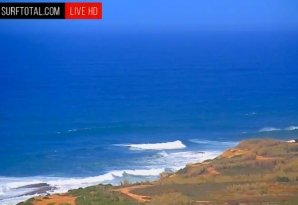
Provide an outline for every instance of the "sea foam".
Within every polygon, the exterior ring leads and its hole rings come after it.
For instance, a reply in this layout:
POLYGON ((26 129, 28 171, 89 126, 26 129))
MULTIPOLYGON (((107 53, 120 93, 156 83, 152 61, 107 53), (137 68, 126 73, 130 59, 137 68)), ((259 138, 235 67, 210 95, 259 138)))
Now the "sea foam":
MULTIPOLYGON (((35 195, 31 195, 23 196, 27 193, 32 191, 37 190, 37 188, 33 189, 21 188, 28 185, 33 185, 42 183, 46 183, 50 187, 56 188, 47 192, 51 194, 58 193, 64 193, 71 189, 82 188, 94 185, 101 184, 110 184, 117 185, 127 177, 127 175, 136 176, 144 176, 142 177, 154 176, 158 177, 160 173, 164 172, 166 170, 164 168, 153 169, 128 170, 119 170, 111 171, 105 174, 97 176, 80 178, 71 178, 49 177, 25 177, 21 178, 1 177, 0 186, 0 205, 15 204, 21 201, 25 200, 34 196, 35 195)), ((145 181, 148 178, 144 178, 145 181)))
POLYGON ((64 193, 71 189, 74 189, 82 187, 86 187, 99 184, 109 184, 118 185, 122 181, 128 177, 129 180, 135 177, 139 180, 144 181, 148 179, 157 179, 162 172, 168 171, 174 172, 184 167, 188 163, 199 162, 216 157, 221 153, 219 152, 194 152, 196 151, 174 152, 170 150, 166 152, 162 151, 158 153, 159 157, 157 159, 155 154, 148 158, 144 158, 143 160, 146 164, 143 169, 134 169, 114 170, 98 176, 77 178, 47 177, 25 177, 21 178, 5 177, 0 177, 0 201, 1 205, 14 204, 35 196, 36 195, 19 196, 29 192, 29 189, 25 188, 19 188, 24 186, 42 183, 45 183, 56 189, 46 192, 51 194, 56 193, 64 193))
POLYGON ((145 163, 147 167, 153 168, 164 167, 166 171, 170 170, 172 171, 176 171, 182 168, 187 164, 190 163, 201 162, 207 159, 212 159, 219 155, 222 152, 218 151, 209 151, 205 152, 193 151, 186 151, 174 152, 170 150, 166 152, 165 151, 157 153, 152 157, 147 157, 143 159, 143 163, 145 163))

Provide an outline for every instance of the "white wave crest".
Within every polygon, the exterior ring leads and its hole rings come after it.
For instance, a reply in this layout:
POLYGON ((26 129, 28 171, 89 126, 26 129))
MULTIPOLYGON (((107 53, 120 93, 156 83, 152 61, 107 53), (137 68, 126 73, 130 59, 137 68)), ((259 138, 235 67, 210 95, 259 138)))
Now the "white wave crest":
POLYGON ((231 141, 227 142, 219 141, 203 140, 199 139, 190 139, 189 141, 193 143, 200 144, 216 145, 235 145, 239 142, 231 141))
POLYGON ((265 127, 261 129, 260 128, 259 132, 266 132, 275 131, 279 131, 280 129, 273 127, 265 127))
POLYGON ((155 155, 158 157, 165 157, 169 155, 164 151, 160 151, 162 152, 159 152, 155 155))
POLYGON ((26 177, 22 178, 0 177, 0 205, 14 204, 25 200, 34 196, 34 195, 23 196, 19 197, 19 196, 32 191, 27 188, 19 188, 21 187, 34 184, 45 183, 51 187, 55 187, 56 189, 46 192, 51 194, 56 193, 64 193, 71 189, 90 186, 98 184, 112 184, 117 185, 127 177, 138 180, 157 179, 160 173, 167 171, 176 171, 184 167, 188 163, 200 162, 207 159, 211 159, 219 155, 221 152, 197 152, 193 151, 177 152, 168 151, 168 152, 163 151, 158 153, 161 155, 157 158, 154 156, 142 159, 142 162, 146 164, 143 169, 115 170, 102 175, 92 177, 78 178, 69 178, 47 177, 26 177))
MULTIPOLYGON (((76 128, 68 130, 67 132, 73 132, 86 130, 95 129, 92 127, 88 127, 86 128, 82 128, 78 129, 76 128)), ((60 134, 60 132, 56 132, 59 134, 60 134)))
POLYGON ((128 147, 133 150, 133 149, 140 150, 165 150, 178 149, 182 149, 187 147, 180 141, 178 139, 177 141, 162 143, 144 144, 122 144, 117 146, 123 146, 128 147))
POLYGON ((254 112, 250 112, 252 113, 247 113, 244 115, 256 115, 258 113, 254 112))
POLYGON ((146 166, 151 168, 166 167, 165 170, 169 170, 176 171, 182 168, 187 164, 190 163, 201 162, 207 159, 212 159, 219 155, 222 151, 214 151, 202 152, 194 151, 174 152, 168 151, 158 157, 155 156, 151 157, 147 157, 142 160, 142 163, 146 164, 146 166))
POLYGON ((284 129, 290 131, 298 129, 298 126, 290 126, 284 129))
POLYGON ((48 184, 51 187, 55 187, 55 189, 47 192, 52 194, 57 193, 64 193, 71 189, 76 189, 82 187, 82 188, 94 185, 101 184, 108 184, 118 185, 127 175, 136 176, 147 177, 143 179, 148 179, 148 177, 153 176, 158 177, 160 173, 164 172, 166 168, 153 168, 149 169, 123 170, 111 171, 105 174, 97 176, 92 177, 78 178, 69 178, 47 177, 26 177, 20 178, 4 177, 0 177, 0 204, 3 205, 9 204, 9 205, 18 203, 34 196, 35 195, 31 195, 23 196, 24 194, 37 189, 21 188, 28 185, 44 183, 48 184))

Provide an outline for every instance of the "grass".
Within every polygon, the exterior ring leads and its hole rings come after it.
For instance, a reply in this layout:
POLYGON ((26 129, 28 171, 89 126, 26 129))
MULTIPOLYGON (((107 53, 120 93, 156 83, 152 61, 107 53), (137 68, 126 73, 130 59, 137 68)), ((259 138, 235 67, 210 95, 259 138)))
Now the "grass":
MULTIPOLYGON (((178 185, 184 185, 186 190, 180 191, 182 193, 189 193, 189 197, 198 200, 202 199, 207 200, 211 200, 219 203, 224 202, 239 203, 247 197, 253 196, 269 201, 272 199, 279 201, 278 194, 272 192, 269 188, 271 183, 282 183, 283 187, 278 185, 276 189, 288 195, 278 204, 285 204, 298 194, 298 192, 293 190, 289 184, 298 184, 298 143, 289 143, 276 140, 266 140, 254 139, 243 141, 233 149, 229 150, 222 155, 209 162, 209 164, 202 164, 199 166, 187 166, 176 173, 176 175, 172 175, 161 178, 158 182, 159 186, 169 189, 169 187, 175 187, 178 185), (196 184, 202 184, 205 189, 204 194, 193 194, 192 189, 202 190, 197 187, 196 184), (212 167, 221 174, 213 175, 208 174, 208 168, 212 167), (185 185, 190 185, 189 189, 185 185)), ((266 202, 257 202, 246 200, 246 204, 256 203, 261 204, 266 202)), ((146 190, 142 190, 142 194, 146 195, 146 190)), ((152 192, 147 187, 148 193, 152 192)), ((298 200, 295 202, 298 204, 298 200)))
POLYGON ((168 193, 170 194, 165 194, 159 195, 152 197, 151 201, 145 204, 150 205, 185 205, 190 205, 192 204, 192 200, 185 196, 180 193, 168 193))
POLYGON ((76 205, 128 205, 133 205, 137 204, 137 203, 130 200, 126 196, 122 196, 120 193, 113 191, 113 189, 111 185, 96 185, 98 186, 93 186, 85 188, 81 188, 73 190, 70 190, 69 193, 73 196, 77 197, 75 201, 76 205))
POLYGON ((271 185, 267 183, 263 183, 257 182, 256 183, 240 184, 235 184, 227 187, 227 191, 234 194, 238 194, 253 195, 257 195, 262 194, 260 195, 267 194, 267 190, 270 186, 271 185))
POLYGON ((42 198, 44 199, 50 199, 50 197, 46 196, 44 197, 42 198))
POLYGON ((36 199, 34 197, 27 200, 28 201, 18 203, 17 205, 33 205, 33 203, 36 199))

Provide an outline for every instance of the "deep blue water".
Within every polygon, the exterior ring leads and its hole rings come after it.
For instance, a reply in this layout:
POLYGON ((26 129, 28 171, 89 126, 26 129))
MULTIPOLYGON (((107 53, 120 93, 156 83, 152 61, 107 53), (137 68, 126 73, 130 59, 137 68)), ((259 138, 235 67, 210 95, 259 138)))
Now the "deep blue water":
MULTIPOLYGON (((241 140, 253 137, 287 139, 298 137, 298 37, 297 32, 239 32, 198 32, 190 34, 185 33, 101 35, 85 36, 81 34, 73 35, 1 36, 0 77, 0 200, 9 194, 8 188, 17 187, 10 182, 29 184, 33 179, 47 182, 57 178, 65 180, 79 177, 83 182, 86 177, 101 176, 114 170, 143 170, 146 174, 139 172, 131 175, 146 177, 150 173, 158 175, 160 169, 169 168, 173 170, 189 161, 196 161, 215 156, 216 152, 233 146, 241 140), (185 149, 153 150, 132 150, 122 144, 165 143, 176 142, 163 146, 186 145, 185 149), (193 151, 205 151, 207 156, 201 156, 193 151)), ((108 180, 116 183, 116 177, 108 180)), ((106 181, 94 179, 94 183, 106 181)), ((69 181, 68 188, 74 185, 69 181)), ((120 181, 125 174, 119 176, 120 181)))

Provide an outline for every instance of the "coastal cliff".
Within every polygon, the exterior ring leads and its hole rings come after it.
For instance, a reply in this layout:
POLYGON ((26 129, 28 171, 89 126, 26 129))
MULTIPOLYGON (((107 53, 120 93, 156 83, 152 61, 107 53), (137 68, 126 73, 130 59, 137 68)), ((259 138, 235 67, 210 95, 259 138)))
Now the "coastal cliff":
POLYGON ((182 169, 174 173, 166 173, 162 174, 159 180, 152 182, 143 182, 132 184, 125 180, 120 186, 104 185, 100 185, 72 190, 64 194, 35 197, 17 205, 108 205, 134 205, 138 204, 155 205, 219 205, 223 204, 232 205, 298 205, 298 144, 295 140, 286 142, 282 141, 268 139, 264 140, 258 139, 252 139, 240 142, 237 146, 226 151, 212 160, 207 160, 201 163, 188 164, 182 169))

